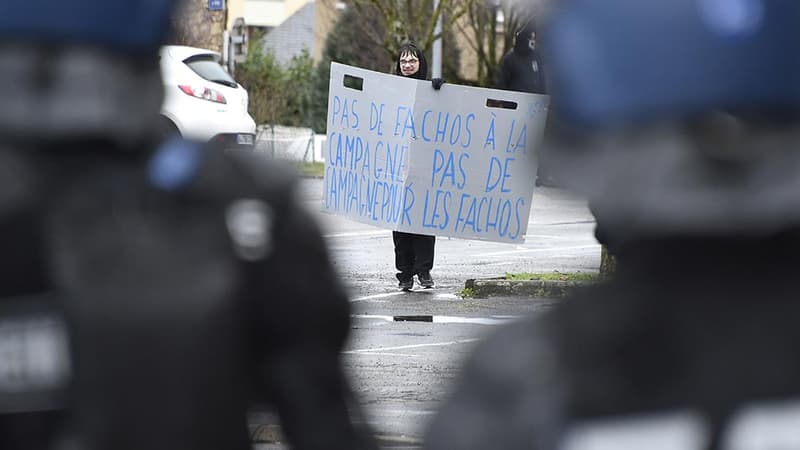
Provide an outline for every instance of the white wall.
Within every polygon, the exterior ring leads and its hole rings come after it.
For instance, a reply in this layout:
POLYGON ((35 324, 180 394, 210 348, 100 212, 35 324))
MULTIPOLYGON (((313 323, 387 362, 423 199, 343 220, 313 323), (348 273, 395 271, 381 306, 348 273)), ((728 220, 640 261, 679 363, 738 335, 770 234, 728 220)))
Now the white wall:
POLYGON ((246 25, 274 27, 278 26, 300 8, 313 0, 238 0, 243 2, 240 13, 236 7, 236 12, 244 17, 246 25))
POLYGON ((286 5, 284 0, 245 0, 243 11, 245 22, 248 26, 262 26, 275 27, 281 24, 287 18, 286 9, 286 5))

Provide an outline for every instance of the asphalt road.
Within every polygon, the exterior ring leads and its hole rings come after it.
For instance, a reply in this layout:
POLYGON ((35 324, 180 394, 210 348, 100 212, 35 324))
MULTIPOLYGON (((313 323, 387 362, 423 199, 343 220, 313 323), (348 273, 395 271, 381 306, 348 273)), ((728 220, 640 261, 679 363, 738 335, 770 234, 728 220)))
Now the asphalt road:
MULTIPOLYGON (((504 323, 529 314, 540 314, 555 306, 558 301, 530 298, 463 299, 458 294, 463 288, 466 279, 500 276, 507 272, 597 272, 600 260, 600 248, 593 235, 594 221, 584 200, 558 189, 539 187, 535 189, 527 236, 521 245, 445 238, 437 238, 435 266, 432 272, 437 288, 404 293, 397 290, 391 232, 320 212, 322 197, 322 180, 303 179, 299 199, 317 216, 329 246, 333 264, 349 288, 353 314, 351 338, 342 358, 357 396, 366 411, 368 421, 379 436, 382 445, 398 448, 418 448, 426 426, 457 381, 460 368, 478 341, 504 323), (432 322, 396 321, 395 316, 427 316, 432 322)), ((269 422, 268 416, 254 416, 250 423, 269 422)), ((277 447, 263 445, 260 450, 277 447)))
MULTIPOLYGON (((459 292, 466 279, 499 276, 507 272, 550 272, 555 270, 565 272, 596 272, 599 266, 599 245, 593 236, 594 220, 584 200, 559 189, 537 187, 534 192, 528 230, 524 244, 513 244, 445 238, 437 238, 435 265, 432 273, 439 289, 459 292)), ((308 209, 316 213, 331 250, 334 264, 356 298, 393 291, 396 285, 393 248, 391 232, 321 212, 322 200, 322 179, 305 179, 302 184, 301 199, 308 209)))

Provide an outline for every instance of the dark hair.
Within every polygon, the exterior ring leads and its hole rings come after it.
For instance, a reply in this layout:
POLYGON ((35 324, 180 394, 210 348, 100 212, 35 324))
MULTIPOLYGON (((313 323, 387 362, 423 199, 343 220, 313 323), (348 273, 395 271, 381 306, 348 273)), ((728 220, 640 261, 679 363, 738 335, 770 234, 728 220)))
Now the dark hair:
POLYGON ((400 57, 404 54, 410 54, 419 59, 419 68, 417 72, 409 77, 420 79, 427 79, 427 61, 425 57, 424 52, 412 43, 406 43, 400 47, 396 59, 395 73, 398 75, 403 76, 400 68, 400 57))

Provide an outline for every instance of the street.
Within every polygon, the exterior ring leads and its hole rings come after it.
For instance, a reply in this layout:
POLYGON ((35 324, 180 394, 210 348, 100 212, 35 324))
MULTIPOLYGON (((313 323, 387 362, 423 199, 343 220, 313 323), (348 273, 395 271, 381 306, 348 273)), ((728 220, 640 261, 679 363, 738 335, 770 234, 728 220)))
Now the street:
MULTIPOLYGON (((599 245, 593 235, 594 221, 584 201, 561 190, 547 187, 536 187, 525 242, 518 245, 502 243, 444 238, 437 238, 435 264, 433 273, 438 293, 453 294, 461 290, 466 279, 500 276, 507 272, 597 272, 599 265, 599 245)), ((316 212, 331 251, 334 264, 351 290, 351 296, 356 299, 378 294, 395 293, 397 284, 395 277, 393 246, 390 231, 320 212, 322 197, 322 181, 317 179, 304 179, 301 188, 301 199, 310 211, 316 212)))
MULTIPOLYGON (((460 367, 478 340, 501 324, 524 315, 541 313, 553 307, 555 300, 523 298, 464 299, 459 295, 466 279, 497 277, 509 272, 597 272, 600 260, 600 247, 593 235, 594 222, 585 201, 556 188, 536 187, 525 242, 519 245, 445 238, 437 238, 435 266, 432 273, 436 283, 435 289, 423 290, 417 286, 409 293, 399 291, 395 277, 393 246, 391 232, 320 212, 322 197, 322 179, 302 179, 300 193, 302 202, 318 219, 329 246, 333 263, 349 289, 352 305, 352 332, 343 360, 357 397, 366 410, 367 420, 378 435, 382 446, 418 448, 426 425, 457 380, 460 367), (409 321, 397 316, 431 316, 415 319, 428 321, 409 321)), ((260 418, 251 418, 251 428, 260 418)))

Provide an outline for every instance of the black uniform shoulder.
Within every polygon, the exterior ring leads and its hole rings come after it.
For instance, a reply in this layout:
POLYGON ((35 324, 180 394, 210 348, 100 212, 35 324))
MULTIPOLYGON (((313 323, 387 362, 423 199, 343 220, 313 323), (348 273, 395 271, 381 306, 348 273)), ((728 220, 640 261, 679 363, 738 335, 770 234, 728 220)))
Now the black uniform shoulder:
POLYGON ((557 376, 557 362, 542 319, 538 317, 515 322, 502 327, 479 344, 465 365, 458 389, 440 410, 426 434, 426 449, 475 450, 489 448, 546 450, 555 446, 557 428, 554 423, 561 419, 559 414, 562 401, 562 393, 557 376))
POLYGON ((296 183, 297 179, 294 169, 285 162, 269 158, 252 150, 236 150, 220 153, 213 150, 212 161, 217 158, 225 158, 232 167, 233 172, 251 183, 255 189, 265 193, 278 192, 286 192, 292 190, 296 183))
POLYGON ((298 214, 298 209, 294 196, 296 175, 291 168, 283 164, 267 158, 251 149, 243 150, 231 150, 179 140, 164 144, 151 158, 148 170, 152 185, 180 201, 184 206, 193 205, 212 213, 221 211, 229 235, 236 254, 242 259, 253 262, 263 260, 272 253, 286 253, 276 244, 286 236, 307 229, 306 219, 301 221, 289 231, 284 230, 298 214))
POLYGON ((26 152, 3 146, 0 150, 0 212, 5 212, 23 205, 29 205, 31 198, 35 196, 41 186, 41 180, 31 156, 26 156, 26 152))
POLYGON ((294 188, 296 177, 292 168, 251 150, 229 150, 210 145, 183 140, 176 140, 163 143, 153 154, 148 164, 149 176, 153 185, 162 190, 180 192, 186 195, 203 197, 210 200, 215 199, 224 202, 238 198, 263 198, 273 203, 283 203, 294 188))

